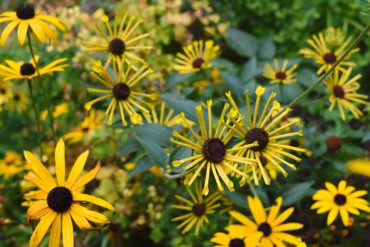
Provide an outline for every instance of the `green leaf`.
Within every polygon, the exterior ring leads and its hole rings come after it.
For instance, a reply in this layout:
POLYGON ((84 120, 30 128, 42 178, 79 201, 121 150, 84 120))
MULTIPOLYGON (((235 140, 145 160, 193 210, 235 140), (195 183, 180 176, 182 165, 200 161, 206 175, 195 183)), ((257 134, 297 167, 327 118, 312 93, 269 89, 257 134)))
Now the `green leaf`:
POLYGON ((289 186, 288 190, 287 190, 282 193, 283 201, 282 205, 284 206, 288 206, 293 204, 299 201, 305 196, 310 194, 312 184, 314 183, 312 182, 304 182, 300 183, 297 183, 289 184, 289 186))
POLYGON ((243 95, 245 91, 245 87, 241 82, 239 78, 231 74, 223 72, 221 72, 221 76, 225 81, 228 88, 233 94, 239 96, 239 97, 243 95))
POLYGON ((162 147, 171 145, 170 144, 170 138, 172 135, 172 130, 169 128, 163 125, 157 124, 147 124, 143 125, 140 125, 133 128, 134 133, 139 137, 149 142, 151 142, 162 147))
POLYGON ((261 39, 258 53, 258 57, 262 59, 273 59, 275 55, 276 51, 276 47, 272 39, 272 37, 266 37, 268 38, 261 39))
POLYGON ((149 141, 140 137, 137 135, 135 135, 135 137, 145 150, 148 155, 154 164, 164 167, 168 164, 168 156, 166 152, 164 152, 162 148, 154 142, 149 141))
POLYGON ((253 57, 243 66, 241 74, 241 80, 243 84, 245 84, 255 77, 257 74, 257 61, 256 57, 253 57))
POLYGON ((134 169, 128 172, 128 175, 130 178, 147 171, 154 165, 151 161, 149 157, 145 156, 146 157, 143 157, 136 162, 135 165, 134 169))
POLYGON ((177 95, 176 95, 169 93, 163 93, 165 94, 161 94, 161 98, 176 112, 174 113, 181 113, 183 112, 187 118, 191 120, 196 121, 197 119, 195 112, 196 102, 190 100, 178 99, 177 95))
POLYGON ((135 138, 131 137, 127 139, 121 147, 120 150, 120 156, 123 156, 129 153, 135 152, 141 150, 142 150, 142 146, 140 144, 135 138))
POLYGON ((250 34, 247 33, 234 28, 229 28, 226 33, 226 41, 229 47, 232 49, 239 55, 247 57, 251 57, 255 55, 257 51, 258 46, 258 42, 256 38, 250 34))
POLYGON ((250 210, 249 209, 247 201, 247 197, 244 195, 240 193, 236 192, 231 192, 227 190, 225 190, 226 195, 227 195, 232 202, 236 205, 242 208, 250 210))
MULTIPOLYGON (((172 163, 172 162, 176 160, 180 160, 191 156, 192 155, 192 151, 190 148, 182 147, 178 147, 173 151, 172 151, 169 157, 169 161, 171 165, 172 163)), ((172 167, 171 171, 175 173, 179 173, 184 172, 184 171, 183 167, 187 165, 189 163, 187 162, 182 165, 177 167, 172 167)))
POLYGON ((302 69, 297 72, 297 77, 298 83, 305 86, 306 87, 310 87, 318 78, 316 74, 313 70, 309 69, 302 69))

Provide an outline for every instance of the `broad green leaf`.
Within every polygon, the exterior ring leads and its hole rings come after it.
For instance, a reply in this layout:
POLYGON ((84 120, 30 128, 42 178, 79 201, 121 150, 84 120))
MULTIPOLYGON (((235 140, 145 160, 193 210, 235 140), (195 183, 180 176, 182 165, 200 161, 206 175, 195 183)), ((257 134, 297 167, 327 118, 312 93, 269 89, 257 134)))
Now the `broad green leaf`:
POLYGON ((227 190, 225 190, 225 192, 226 194, 233 203, 238 206, 245 209, 249 209, 247 201, 247 196, 244 195, 238 192, 231 192, 227 190))
POLYGON ((137 175, 147 171, 154 165, 152 161, 151 161, 149 157, 145 156, 146 157, 143 157, 136 162, 135 165, 134 169, 128 172, 128 176, 131 177, 133 177, 137 175))
POLYGON ((289 184, 289 186, 287 190, 282 193, 283 201, 282 205, 284 206, 288 206, 298 202, 299 201, 305 196, 306 196, 310 194, 310 190, 313 183, 314 182, 304 182, 300 183, 297 183, 289 184))
POLYGON ((155 142, 151 142, 147 140, 142 138, 135 134, 135 137, 145 150, 148 155, 154 164, 164 167, 168 164, 168 156, 166 152, 157 144, 155 142))
POLYGON ((221 72, 221 76, 225 81, 228 88, 233 94, 234 95, 241 96, 244 94, 245 88, 245 87, 241 82, 239 78, 231 74, 223 72, 221 72))
POLYGON ((161 98, 176 112, 174 113, 181 113, 183 112, 187 118, 191 120, 196 121, 197 119, 195 112, 196 102, 189 100, 180 99, 174 95, 170 93, 164 93, 166 94, 161 94, 161 98))
POLYGON ((239 55, 247 57, 251 57, 255 55, 257 51, 258 47, 258 42, 256 38, 250 34, 247 33, 242 31, 235 28, 229 28, 226 33, 226 41, 230 48, 232 49, 239 55))
POLYGON ((243 84, 245 84, 255 77, 257 74, 257 61, 256 57, 253 57, 243 66, 241 74, 241 80, 243 84))
POLYGON ((135 138, 131 137, 127 139, 121 147, 120 150, 120 156, 123 156, 129 153, 135 152, 141 150, 142 150, 142 146, 140 144, 135 138))
POLYGON ((273 59, 275 55, 276 51, 276 47, 272 39, 272 37, 266 37, 268 38, 261 39, 260 42, 258 53, 258 57, 262 59, 273 59))
POLYGON ((155 144, 163 147, 164 146, 168 146, 170 145, 170 141, 169 141, 172 134, 172 130, 169 128, 163 125, 157 124, 146 124, 144 125, 140 125, 133 128, 134 133, 139 137, 147 141, 155 143, 155 144))

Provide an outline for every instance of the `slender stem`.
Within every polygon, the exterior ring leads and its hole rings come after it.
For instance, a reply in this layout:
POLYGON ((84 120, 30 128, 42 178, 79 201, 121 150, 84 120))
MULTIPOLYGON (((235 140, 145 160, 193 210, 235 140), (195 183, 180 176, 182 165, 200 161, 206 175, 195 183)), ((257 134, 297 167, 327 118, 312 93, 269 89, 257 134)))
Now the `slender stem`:
MULTIPOLYGON (((36 129, 38 133, 40 136, 41 137, 42 132, 41 131, 39 119, 40 115, 38 109, 37 110, 37 105, 36 100, 33 93, 32 83, 31 79, 27 79, 27 81, 30 97, 32 101, 32 107, 34 112, 36 125, 36 129)), ((42 138, 38 138, 39 139, 40 151, 42 155, 43 153, 42 142, 42 138)))
POLYGON ((284 93, 283 86, 284 84, 283 83, 279 83, 279 87, 280 99, 281 103, 284 104, 284 97, 283 94, 284 96, 283 91, 284 93))
POLYGON ((52 112, 52 104, 49 95, 46 90, 41 76, 36 58, 34 53, 31 39, 30 34, 30 32, 27 32, 27 36, 28 46, 33 60, 35 65, 36 70, 43 94, 46 99, 48 115, 50 128, 52 132, 52 135, 55 143, 56 139, 55 141, 56 136, 54 128, 54 120, 52 112))
POLYGON ((362 31, 346 51, 333 65, 326 73, 319 77, 317 81, 312 84, 309 88, 300 95, 293 100, 288 106, 289 107, 297 103, 303 98, 306 96, 332 73, 337 66, 341 63, 344 58, 348 56, 348 55, 352 50, 352 49, 356 47, 366 35, 370 30, 370 25, 369 23, 362 31))

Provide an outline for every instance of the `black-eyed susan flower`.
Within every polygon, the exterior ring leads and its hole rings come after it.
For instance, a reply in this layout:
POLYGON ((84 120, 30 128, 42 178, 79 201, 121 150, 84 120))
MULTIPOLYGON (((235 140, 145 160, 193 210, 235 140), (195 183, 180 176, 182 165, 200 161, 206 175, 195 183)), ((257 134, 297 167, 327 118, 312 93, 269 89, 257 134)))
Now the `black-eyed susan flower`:
POLYGON ((110 223, 106 216, 97 212, 88 209, 81 203, 88 202, 110 210, 115 210, 109 203, 99 198, 86 194, 81 193, 80 190, 95 177, 100 167, 98 163, 94 169, 93 169, 80 177, 89 154, 88 150, 81 154, 77 159, 73 166, 67 179, 65 177, 65 171, 66 167, 65 160, 65 149, 63 139, 60 139, 55 149, 55 158, 56 182, 53 178, 45 166, 41 163, 39 158, 35 155, 28 151, 24 151, 25 158, 30 167, 31 171, 25 178, 37 186, 39 190, 29 192, 24 196, 29 202, 29 208, 27 212, 28 220, 40 220, 31 237, 29 244, 30 247, 35 247, 39 245, 50 227, 50 235, 49 246, 58 247, 61 243, 65 246, 74 247, 74 237, 72 219, 81 230, 92 230, 110 223))
POLYGON ((245 234, 248 242, 248 246, 258 246, 262 247, 279 246, 287 246, 285 243, 296 245, 299 241, 299 238, 285 232, 289 231, 301 229, 303 225, 295 222, 283 223, 293 214, 294 208, 292 207, 287 209, 279 215, 279 213, 283 199, 279 196, 276 200, 276 205, 271 206, 267 216, 262 203, 258 197, 248 197, 248 205, 254 220, 252 220, 246 216, 236 211, 230 211, 231 218, 232 217, 242 225, 230 225, 228 229, 229 232, 241 232, 245 234))
POLYGON ((246 235, 243 231, 238 231, 238 229, 234 229, 230 230, 227 226, 226 228, 226 233, 224 232, 219 232, 215 233, 211 240, 212 243, 214 243, 214 247, 245 247, 250 246, 247 240, 246 235))
MULTIPOLYGON (((267 174, 262 162, 265 158, 267 163, 273 164, 284 176, 288 175, 284 168, 279 164, 283 164, 293 169, 296 169, 295 165, 287 161, 286 157, 298 162, 302 160, 288 151, 304 152, 305 150, 301 148, 295 147, 285 143, 289 138, 303 135, 301 130, 293 131, 289 129, 290 126, 299 124, 299 119, 288 123, 284 125, 281 125, 282 118, 283 120, 292 109, 282 109, 279 102, 273 100, 276 95, 274 92, 271 93, 261 112, 259 108, 262 96, 265 92, 265 88, 258 86, 255 92, 256 98, 253 113, 251 110, 251 106, 248 91, 246 91, 246 109, 247 121, 236 121, 234 115, 240 118, 241 113, 236 103, 232 97, 230 92, 226 93, 228 99, 235 111, 229 115, 234 124, 234 131, 242 138, 239 143, 234 146, 234 149, 238 149, 237 155, 255 160, 259 166, 252 166, 252 172, 255 184, 259 184, 258 179, 258 172, 260 172, 265 183, 270 185, 270 178, 267 174), (258 146, 247 146, 257 141, 258 146)), ((242 178, 241 184, 246 183, 242 178)))
POLYGON ((23 112, 24 111, 27 109, 29 99, 25 92, 25 91, 23 88, 19 87, 16 91, 14 90, 11 96, 11 97, 7 103, 7 107, 9 111, 23 112))
POLYGON ((0 106, 4 104, 9 101, 9 100, 12 96, 13 92, 12 84, 8 83, 10 82, 4 81, 1 77, 0 79, 0 106))
POLYGON ((329 212, 327 219, 327 225, 332 224, 339 214, 341 218, 344 225, 348 227, 349 221, 349 213, 359 215, 361 210, 366 212, 370 212, 369 202, 361 197, 367 194, 367 191, 363 190, 357 190, 352 186, 347 186, 346 180, 339 181, 338 187, 328 182, 325 183, 326 189, 321 189, 317 191, 313 196, 313 200, 317 201, 311 206, 311 209, 316 210, 318 214, 329 212))
POLYGON ((143 99, 148 99, 155 100, 158 96, 155 94, 150 94, 144 93, 136 86, 140 81, 153 71, 146 65, 141 66, 138 70, 133 69, 133 65, 123 63, 118 65, 118 70, 113 77, 108 73, 107 69, 103 67, 100 61, 94 64, 92 76, 109 89, 100 89, 88 88, 89 92, 95 93, 103 95, 85 104, 85 109, 89 111, 94 104, 100 101, 111 99, 105 114, 108 118, 107 124, 110 125, 113 123, 113 116, 117 106, 118 106, 123 126, 127 126, 126 116, 128 115, 133 124, 141 124, 143 120, 142 116, 137 112, 140 111, 144 114, 149 114, 150 103, 149 103, 143 99))
POLYGON ((341 45, 345 40, 346 36, 344 32, 341 28, 328 27, 324 32, 325 40, 327 43, 329 47, 337 47, 341 45))
POLYGON ((353 173, 365 176, 370 177, 370 159, 357 159, 353 160, 350 160, 347 164, 346 166, 348 171, 351 173, 353 173))
POLYGON ((228 148, 227 145, 233 136, 234 131, 224 124, 226 112, 230 104, 225 104, 222 112, 215 129, 213 128, 212 105, 212 100, 207 100, 207 107, 208 125, 206 122, 201 104, 197 105, 196 110, 198 121, 199 132, 197 134, 191 126, 187 126, 195 140, 192 140, 175 131, 173 133, 174 138, 170 138, 174 144, 192 149, 192 155, 183 159, 174 161, 173 165, 177 167, 184 164, 183 168, 186 172, 192 169, 195 171, 187 175, 187 179, 185 179, 184 184, 190 186, 205 169, 205 179, 202 194, 206 196, 209 192, 209 180, 212 173, 220 191, 224 190, 222 183, 232 192, 234 189, 234 183, 228 178, 230 170, 243 178, 249 178, 246 174, 240 170, 239 165, 234 167, 234 163, 242 164, 242 169, 254 165, 254 159, 244 158, 233 153, 243 148, 249 148, 258 145, 254 142, 250 143, 234 148, 228 148))
MULTIPOLYGON (((38 76, 38 74, 33 58, 28 62, 8 60, 5 60, 4 64, 0 64, 0 76, 4 76, 4 80, 25 79, 31 79, 38 76)), ((51 74, 62 71, 69 65, 64 63, 68 60, 64 58, 55 61, 39 69, 39 75, 51 74)), ((35 56, 36 62, 37 64, 40 57, 35 56)))
POLYGON ((295 71, 298 66, 297 64, 293 64, 288 69, 288 60, 284 60, 282 65, 280 68, 279 63, 278 59, 274 59, 274 64, 273 68, 270 64, 265 64, 265 68, 264 71, 263 76, 271 80, 271 83, 276 84, 274 83, 281 84, 290 84, 296 82, 295 75, 295 71))
POLYGON ((9 150, 5 152, 5 156, 4 158, 0 160, 0 176, 3 176, 4 178, 8 178, 22 171, 26 168, 24 163, 20 155, 14 151, 9 150))
POLYGON ((145 62, 134 53, 144 50, 153 48, 151 46, 145 45, 140 45, 139 42, 150 35, 148 33, 137 35, 135 35, 135 31, 138 30, 139 26, 142 22, 142 20, 138 20, 137 18, 126 13, 123 15, 115 15, 112 27, 107 16, 103 15, 102 19, 103 25, 97 25, 96 28, 99 35, 103 38, 102 42, 84 42, 83 45, 86 51, 92 51, 105 52, 109 54, 109 56, 106 62, 106 67, 112 61, 119 63, 125 62, 132 65, 139 61, 140 62, 145 64, 145 62))
POLYGON ((185 233, 189 231, 195 226, 195 235, 198 235, 200 229, 204 224, 208 224, 209 220, 208 216, 215 213, 215 209, 219 208, 221 205, 220 200, 222 195, 218 192, 214 193, 205 198, 203 197, 202 192, 201 186, 197 182, 195 185, 195 195, 190 188, 186 188, 190 198, 188 199, 178 195, 175 195, 176 199, 178 199, 181 204, 172 205, 172 208, 178 209, 186 212, 185 214, 176 217, 171 220, 175 222, 180 221, 181 222, 176 229, 181 229, 182 233, 185 233))
MULTIPOLYGON (((321 74, 324 72, 329 70, 332 66, 338 59, 340 57, 346 52, 346 49, 352 40, 352 36, 343 41, 339 47, 333 48, 329 47, 322 32, 315 35, 314 34, 312 39, 308 39, 308 44, 314 49, 307 48, 300 49, 299 53, 303 55, 303 56, 307 58, 311 58, 315 60, 317 64, 321 65, 316 74, 321 74)), ((355 66, 356 64, 350 61, 351 55, 359 51, 359 47, 351 50, 349 54, 341 61, 337 68, 341 70, 341 69, 355 66)))
POLYGON ((367 95, 356 93, 360 89, 360 85, 358 81, 362 76, 359 74, 351 78, 350 77, 352 69, 348 69, 341 72, 337 70, 328 78, 324 81, 327 87, 330 94, 329 100, 330 104, 329 110, 332 111, 337 104, 342 120, 346 120, 346 115, 344 111, 345 109, 351 112, 356 119, 359 119, 364 113, 354 104, 356 103, 365 105, 369 105, 369 102, 367 101, 368 97, 367 95))
POLYGON ((32 6, 28 5, 20 5, 16 11, 8 11, 0 14, 0 23, 9 22, 3 30, 1 34, 0 41, 1 46, 3 46, 11 33, 14 29, 18 27, 18 38, 20 45, 23 45, 26 39, 27 33, 30 32, 41 42, 44 43, 49 39, 56 41, 57 37, 56 33, 52 26, 57 28, 61 30, 61 31, 65 31, 65 28, 61 21, 58 18, 41 13, 37 12, 32 6))
POLYGON ((190 44, 183 47, 183 53, 177 53, 175 61, 174 69, 180 73, 185 73, 196 72, 207 68, 211 68, 212 66, 210 62, 218 56, 220 52, 220 48, 218 45, 214 45, 214 41, 210 40, 205 41, 201 40, 199 41, 194 41, 190 44))

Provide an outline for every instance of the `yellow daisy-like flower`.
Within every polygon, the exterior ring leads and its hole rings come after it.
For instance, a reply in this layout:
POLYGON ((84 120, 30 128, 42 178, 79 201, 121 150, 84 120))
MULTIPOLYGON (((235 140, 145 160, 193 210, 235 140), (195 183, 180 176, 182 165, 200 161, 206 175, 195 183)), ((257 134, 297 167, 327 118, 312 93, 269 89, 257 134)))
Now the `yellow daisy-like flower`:
POLYGON ((357 90, 360 89, 360 85, 358 81, 362 76, 359 74, 351 78, 350 77, 352 70, 352 69, 345 70, 339 75, 340 72, 337 70, 328 78, 324 81, 327 87, 330 94, 329 103, 330 101, 330 106, 329 110, 332 111, 335 105, 337 105, 341 116, 342 120, 346 120, 346 116, 344 112, 344 108, 350 111, 357 120, 364 114, 361 110, 356 107, 354 103, 357 103, 365 105, 369 105, 369 102, 367 102, 368 96, 364 94, 357 93, 357 90))
POLYGON ((347 169, 349 172, 359 174, 365 176, 370 177, 370 159, 355 159, 357 160, 352 160, 348 162, 347 163, 347 169))
POLYGON ((204 224, 208 224, 209 222, 208 216, 215 213, 215 209, 221 206, 220 200, 221 198, 221 194, 217 192, 210 195, 206 198, 203 198, 201 191, 201 187, 197 182, 195 185, 195 194, 187 187, 187 191, 190 197, 190 200, 178 195, 174 195, 182 204, 178 204, 172 205, 172 209, 173 208, 188 212, 183 215, 179 216, 172 219, 173 222, 179 221, 183 221, 178 225, 177 229, 181 229, 182 233, 185 233, 189 231, 195 226, 195 235, 198 235, 200 229, 204 224))
POLYGON ((227 233, 223 232, 219 232, 215 233, 211 240, 212 243, 214 243, 214 247, 245 247, 249 246, 249 244, 247 240, 246 235, 244 232, 240 232, 235 229, 230 230, 227 226, 226 229, 227 233))
POLYGON ((8 178, 24 170, 25 168, 24 163, 19 154, 13 151, 7 150, 5 156, 1 161, 0 159, 0 176, 5 176, 3 177, 8 178))
POLYGON ((151 46, 143 45, 139 45, 138 42, 143 39, 149 36, 149 33, 138 35, 133 35, 139 26, 142 22, 142 20, 138 20, 133 16, 129 16, 127 13, 122 16, 120 15, 115 15, 114 19, 114 23, 113 27, 110 25, 108 17, 104 15, 102 18, 104 25, 97 25, 96 27, 99 34, 105 40, 101 43, 91 42, 84 42, 83 45, 86 51, 93 51, 106 52, 110 54, 106 62, 106 67, 111 61, 115 61, 118 63, 122 63, 124 61, 130 64, 135 64, 129 60, 138 61, 144 64, 146 63, 134 53, 139 52, 146 49, 151 49, 151 46))
POLYGON ((88 136, 92 136, 95 132, 96 130, 105 128, 104 127, 102 123, 101 125, 101 121, 103 117, 103 115, 100 111, 96 112, 95 109, 91 109, 89 113, 82 121, 78 126, 66 134, 64 135, 64 139, 68 141, 70 143, 75 143, 80 141, 84 138, 88 136))
POLYGON ((13 92, 12 84, 8 83, 10 82, 4 81, 1 77, 0 79, 0 106, 6 103, 11 99, 13 92))
POLYGON ((202 192, 203 196, 209 193, 209 182, 211 171, 220 191, 224 190, 223 186, 219 179, 219 177, 230 191, 234 190, 234 183, 229 179, 228 174, 231 171, 245 178, 249 178, 246 174, 239 170, 239 167, 235 167, 233 163, 240 163, 243 167, 247 166, 255 165, 253 159, 245 158, 232 154, 242 148, 256 147, 257 143, 249 143, 237 148, 228 148, 227 146, 233 135, 234 131, 224 124, 224 120, 226 112, 230 105, 226 103, 217 124, 216 129, 213 128, 212 105, 212 100, 207 100, 208 124, 208 131, 203 111, 203 108, 201 104, 196 107, 196 113, 198 120, 199 133, 196 133, 191 126, 187 126, 194 138, 194 141, 175 131, 173 133, 174 138, 170 140, 177 145, 189 148, 193 150, 193 154, 189 157, 179 160, 174 161, 173 164, 176 167, 182 165, 184 170, 188 172, 191 168, 195 171, 187 175, 187 179, 185 179, 184 184, 190 186, 200 174, 203 169, 206 169, 204 185, 202 192))
MULTIPOLYGON (((25 79, 31 79, 38 76, 38 74, 33 58, 28 62, 18 61, 18 62, 11 60, 5 60, 5 64, 0 64, 0 76, 4 76, 4 80, 25 79)), ((39 75, 52 74, 55 72, 59 72, 63 71, 68 65, 64 63, 68 60, 64 58, 55 61, 39 69, 39 75)), ((36 62, 37 64, 40 57, 35 56, 36 62)))
POLYGON ((7 101, 7 106, 10 111, 22 112, 26 110, 28 105, 28 97, 27 97, 24 89, 18 88, 17 91, 13 91, 12 95, 8 102, 7 101))
POLYGON ((295 222, 283 223, 285 221, 289 218, 295 209, 292 207, 287 209, 279 215, 279 211, 283 200, 281 196, 276 199, 276 205, 271 207, 267 216, 261 201, 258 197, 253 198, 248 196, 248 202, 249 208, 254 219, 254 221, 240 213, 235 211, 231 211, 230 214, 234 219, 241 223, 241 225, 230 225, 228 229, 231 232, 235 231, 236 232, 244 233, 248 242, 248 246, 252 246, 269 247, 274 245, 279 246, 287 246, 285 242, 295 245, 299 243, 299 238, 284 232, 301 229, 303 225, 295 222))
POLYGON ((220 47, 218 45, 214 45, 214 42, 211 40, 205 41, 201 40, 199 41, 195 41, 191 44, 183 47, 184 53, 177 53, 176 60, 175 58, 176 65, 174 65, 174 69, 180 73, 185 73, 196 72, 207 68, 211 68, 212 66, 210 62, 219 55, 220 51, 220 47))
POLYGON ((129 64, 117 64, 119 70, 114 73, 113 78, 103 66, 100 61, 94 65, 92 74, 94 78, 110 89, 100 89, 88 88, 88 91, 94 93, 105 94, 85 104, 85 109, 90 110, 92 106, 96 103, 107 99, 111 99, 108 107, 105 113, 108 117, 108 125, 113 124, 113 116, 116 108, 118 105, 123 126, 127 126, 126 115, 127 114, 133 124, 141 124, 143 120, 141 115, 137 112, 136 108, 144 114, 149 114, 150 103, 146 102, 143 98, 154 100, 157 98, 157 94, 150 94, 144 93, 139 89, 134 91, 138 83, 149 74, 153 72, 148 66, 144 65, 137 70, 133 69, 133 66, 129 64))
MULTIPOLYGON (((233 115, 244 118, 241 114, 239 109, 232 97, 230 92, 226 93, 228 99, 234 109, 234 113, 230 113, 230 118, 233 122, 235 132, 242 138, 240 142, 234 146, 234 149, 239 149, 237 156, 240 156, 255 160, 259 166, 252 166, 252 171, 255 184, 259 185, 258 178, 258 171, 262 174, 263 179, 266 184, 270 184, 270 178, 267 174, 262 162, 265 158, 267 163, 273 164, 284 176, 288 175, 284 168, 279 164, 283 164, 295 170, 295 165, 286 161, 286 157, 298 162, 302 160, 288 151, 304 152, 305 149, 292 146, 283 142, 292 137, 303 135, 301 130, 294 132, 290 130, 290 126, 299 124, 299 118, 281 126, 281 120, 287 116, 291 109, 282 109, 278 101, 272 101, 277 94, 272 91, 261 113, 259 108, 262 95, 265 93, 265 88, 258 86, 255 92, 256 96, 254 111, 252 114, 248 91, 246 91, 246 98, 247 124, 244 120, 240 121, 236 121, 233 115), (249 144, 257 142, 257 146, 248 146, 249 144)), ((241 184, 246 183, 242 179, 241 184)))
POLYGON ((342 29, 340 28, 328 27, 324 32, 325 36, 325 40, 330 47, 336 47, 341 45, 344 41, 346 37, 346 36, 342 29))
POLYGON ((336 187, 331 183, 327 182, 325 183, 326 189, 321 189, 316 192, 313 196, 313 200, 317 201, 311 207, 313 210, 317 209, 317 213, 321 214, 329 212, 327 220, 327 225, 332 224, 337 217, 339 212, 341 217, 342 221, 345 226, 348 226, 349 222, 349 213, 359 215, 361 210, 368 212, 370 212, 369 202, 361 197, 367 194, 367 191, 361 190, 356 191, 355 187, 351 186, 347 186, 346 180, 339 181, 338 187, 336 187))
POLYGON ((99 206, 110 210, 114 210, 111 204, 99 198, 79 192, 83 187, 95 177, 100 167, 98 163, 94 169, 93 169, 82 176, 78 179, 82 172, 86 161, 89 154, 88 150, 80 155, 73 166, 67 179, 65 179, 65 148, 63 139, 60 139, 57 144, 55 152, 56 182, 53 178, 45 166, 41 163, 39 158, 35 155, 28 151, 24 151, 24 155, 27 162, 30 166, 32 172, 27 175, 26 179, 37 186, 39 190, 29 192, 25 195, 25 199, 29 200, 29 208, 27 212, 28 220, 40 220, 31 237, 29 244, 30 247, 35 247, 39 245, 49 228, 51 227, 49 245, 51 247, 59 247, 62 241, 63 246, 74 247, 74 237, 72 219, 81 230, 92 230, 98 228, 90 223, 97 224, 101 227, 109 223, 109 220, 104 215, 88 209, 81 204, 84 202, 89 202, 99 206), (63 236, 61 242, 61 234, 63 236))
POLYGON ((274 59, 274 67, 273 67, 269 64, 265 64, 265 68, 264 71, 263 76, 269 79, 270 79, 272 84, 289 84, 293 83, 297 81, 295 78, 295 72, 294 72, 298 66, 297 64, 293 64, 288 70, 288 60, 284 60, 281 68, 280 69, 279 63, 277 59, 274 59))
POLYGON ((27 34, 29 31, 40 41, 45 44, 48 39, 50 39, 56 42, 57 38, 56 33, 54 29, 49 26, 53 26, 65 32, 65 28, 61 21, 58 18, 44 14, 36 12, 32 6, 28 5, 23 5, 18 7, 16 11, 10 11, 0 14, 0 23, 9 22, 2 32, 1 34, 0 41, 1 46, 3 47, 12 31, 18 26, 18 38, 20 45, 24 44, 27 34))
MULTIPOLYGON (((328 71, 337 60, 340 57, 345 53, 346 49, 350 43, 353 37, 350 37, 341 43, 339 47, 334 49, 329 47, 322 32, 318 33, 320 34, 314 35, 312 39, 308 39, 308 44, 312 46, 313 49, 307 48, 300 49, 299 53, 303 55, 303 56, 307 58, 311 58, 315 60, 317 64, 321 65, 316 74, 321 74, 324 72, 328 71)), ((354 62, 350 62, 351 55, 359 51, 359 47, 351 50, 349 54, 341 61, 337 68, 341 70, 345 67, 353 67, 356 65, 354 62)))

